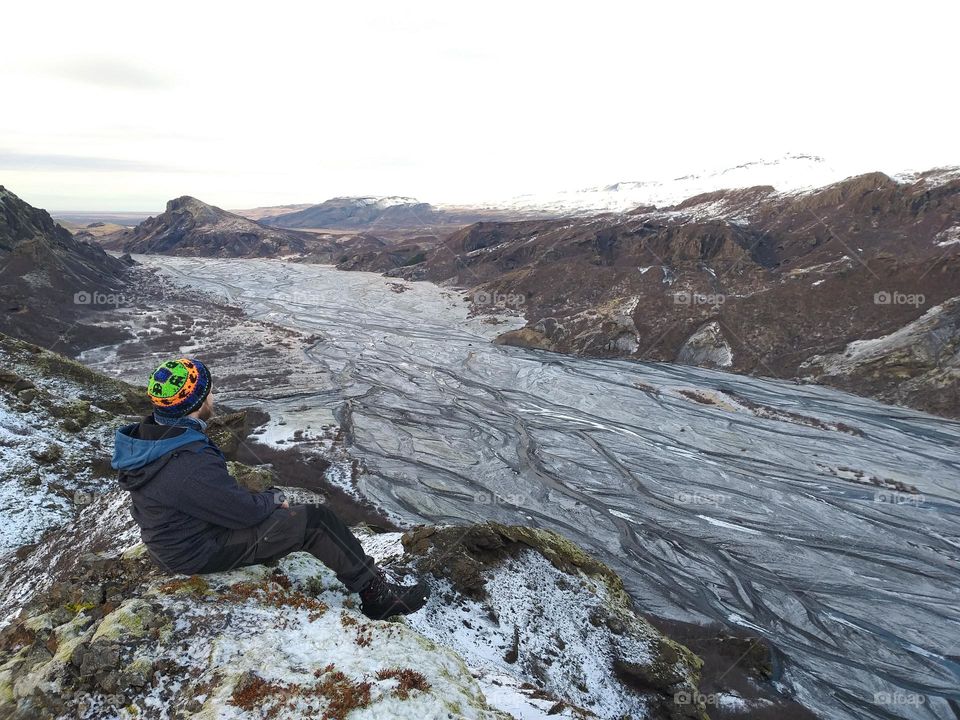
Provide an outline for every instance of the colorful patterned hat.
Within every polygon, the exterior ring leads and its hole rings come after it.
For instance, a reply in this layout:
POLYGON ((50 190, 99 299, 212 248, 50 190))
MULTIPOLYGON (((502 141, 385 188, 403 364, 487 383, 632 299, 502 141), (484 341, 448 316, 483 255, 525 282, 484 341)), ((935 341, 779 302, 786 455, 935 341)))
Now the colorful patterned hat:
POLYGON ((154 412, 158 415, 170 418, 182 417, 196 411, 201 407, 210 391, 212 383, 211 376, 206 367, 196 359, 180 358, 165 362, 154 371, 150 378, 148 386, 148 394, 154 406, 154 412))

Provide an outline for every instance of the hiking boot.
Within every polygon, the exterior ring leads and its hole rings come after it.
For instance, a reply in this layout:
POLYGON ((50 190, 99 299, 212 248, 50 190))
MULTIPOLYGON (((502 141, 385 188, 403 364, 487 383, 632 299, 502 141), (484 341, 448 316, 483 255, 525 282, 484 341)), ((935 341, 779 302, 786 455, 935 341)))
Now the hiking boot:
POLYGON ((382 570, 378 569, 378 574, 370 585, 359 593, 361 600, 361 613, 372 619, 383 619, 396 615, 406 615, 417 611, 425 604, 430 595, 429 587, 425 583, 421 582, 413 586, 405 586, 392 582, 382 570))

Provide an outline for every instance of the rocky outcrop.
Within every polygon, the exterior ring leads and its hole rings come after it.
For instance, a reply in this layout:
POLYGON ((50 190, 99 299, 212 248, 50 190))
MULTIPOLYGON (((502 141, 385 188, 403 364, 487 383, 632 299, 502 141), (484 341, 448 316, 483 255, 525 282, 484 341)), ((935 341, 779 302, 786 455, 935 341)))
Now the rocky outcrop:
POLYGON ((496 344, 542 350, 553 350, 556 348, 548 336, 543 331, 536 328, 525 327, 501 333, 494 341, 496 344))
MULTIPOLYGON (((617 575, 565 539, 548 531, 489 524, 460 528, 418 528, 402 536, 357 530, 369 552, 399 572, 416 566, 436 579, 428 617, 409 616, 408 623, 373 622, 363 617, 332 573, 307 553, 293 553, 273 568, 257 566, 203 576, 165 576, 152 566, 137 538, 122 492, 100 496, 74 523, 53 534, 20 561, 44 576, 19 614, 0 634, 0 716, 15 718, 48 718, 71 715, 132 713, 144 718, 169 717, 172 711, 257 717, 266 708, 272 717, 292 719, 327 712, 330 717, 412 717, 438 705, 458 717, 507 718, 495 705, 503 700, 505 678, 517 678, 511 690, 522 701, 562 717, 650 712, 658 718, 705 718, 703 705, 685 700, 697 696, 698 658, 635 615, 617 575), (504 645, 502 666, 480 667, 481 648, 462 645, 470 631, 504 645), (488 584, 498 590, 481 605, 473 600, 488 584), (568 616, 559 618, 545 597, 563 603, 568 616), (496 689, 499 696, 492 702, 484 692, 496 689)), ((0 593, 9 593, 11 584, 0 582, 0 593)))
POLYGON ((467 614, 472 620, 463 634, 475 633, 477 645, 501 638, 504 663, 537 680, 545 689, 602 717, 637 715, 654 706, 656 718, 705 718, 704 706, 696 702, 677 702, 678 698, 696 697, 701 661, 686 648, 665 637, 634 612, 618 575, 556 532, 489 522, 469 527, 419 528, 407 533, 402 540, 416 567, 443 581, 450 589, 445 608, 429 608, 433 616, 423 624, 444 627, 447 615, 467 614))
POLYGON ((83 552, 68 572, 52 573, 48 585, 29 602, 17 620, 0 635, 0 716, 20 720, 75 716, 85 717, 132 716, 147 718, 194 716, 272 717, 291 720, 306 717, 416 717, 440 707, 459 717, 493 719, 510 717, 491 708, 462 660, 451 650, 431 642, 403 624, 367 621, 355 608, 331 572, 308 554, 291 555, 273 569, 261 565, 200 577, 166 577, 150 564, 143 547, 131 536, 129 515, 116 505, 123 497, 106 496, 85 511, 78 521, 94 531, 79 537, 71 526, 48 540, 47 548, 63 552, 78 541, 91 545, 106 535, 126 539, 101 552, 83 552))
POLYGON ((892 333, 876 338, 853 341, 842 352, 815 356, 804 362, 800 369, 801 377, 855 392, 868 392, 886 401, 904 405, 919 406, 944 415, 955 415, 960 407, 960 296, 930 309, 923 316, 892 333))
POLYGON ((354 242, 346 253, 338 259, 337 265, 338 269, 347 270, 361 270, 386 273, 398 268, 403 268, 422 263, 426 256, 426 246, 415 243, 403 243, 385 248, 382 242, 379 248, 364 247, 354 242))
POLYGON ((77 239, 54 221, 46 211, 32 207, 0 185, 0 331, 69 350, 92 345, 116 336, 116 332, 97 328, 94 317, 97 311, 108 310, 122 301, 122 291, 125 286, 125 265, 102 250, 99 246, 77 239))
POLYGON ((168 201, 164 214, 146 219, 134 228, 104 236, 101 240, 103 246, 129 253, 164 254, 211 257, 272 257, 303 253, 308 247, 310 238, 297 233, 265 227, 258 223, 205 203, 190 196, 184 196, 168 201))
POLYGON ((704 367, 727 368, 733 365, 733 355, 729 344, 726 340, 718 323, 714 321, 706 324, 696 331, 681 347, 677 356, 677 362, 704 367))

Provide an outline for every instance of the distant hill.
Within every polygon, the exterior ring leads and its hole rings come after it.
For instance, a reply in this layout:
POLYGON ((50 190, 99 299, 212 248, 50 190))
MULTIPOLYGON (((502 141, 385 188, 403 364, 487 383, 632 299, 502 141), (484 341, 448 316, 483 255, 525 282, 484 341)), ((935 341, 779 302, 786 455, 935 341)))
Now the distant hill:
POLYGON ((352 229, 377 227, 386 229, 433 226, 440 223, 441 219, 437 210, 430 205, 408 197, 337 197, 295 212, 277 215, 264 219, 264 223, 275 227, 300 228, 352 229))
POLYGON ((78 239, 54 221, 46 211, 33 207, 0 185, 0 331, 45 346, 56 344, 59 350, 65 352, 91 346, 104 339, 104 332, 93 325, 84 325, 80 320, 89 316, 91 310, 108 310, 117 306, 125 281, 126 263, 107 254, 101 247, 78 239))
POLYGON ((445 227, 450 229, 483 220, 504 218, 504 213, 493 208, 479 209, 468 207, 457 207, 441 208, 406 197, 337 197, 299 211, 265 217, 262 222, 267 225, 288 228, 312 228, 379 231, 404 230, 424 231, 445 227))
POLYGON ((299 233, 266 227, 256 222, 226 211, 189 196, 183 196, 167 202, 165 213, 148 218, 134 228, 117 232, 103 237, 101 241, 104 247, 131 253, 226 257, 275 257, 283 255, 304 253, 311 238, 299 233))
POLYGON ((88 227, 93 224, 101 223, 123 227, 131 227, 141 222, 150 216, 151 212, 117 211, 51 211, 51 216, 59 223, 65 227, 72 230, 77 227, 88 227))
POLYGON ((272 206, 266 206, 244 209, 235 209, 228 211, 234 214, 259 222, 266 218, 278 215, 291 213, 313 207, 312 203, 305 203, 301 204, 291 204, 272 206))
POLYGON ((76 239, 99 243, 99 239, 105 236, 124 230, 128 226, 110 222, 97 221, 86 223, 79 223, 61 219, 57 219, 58 224, 71 232, 76 239))

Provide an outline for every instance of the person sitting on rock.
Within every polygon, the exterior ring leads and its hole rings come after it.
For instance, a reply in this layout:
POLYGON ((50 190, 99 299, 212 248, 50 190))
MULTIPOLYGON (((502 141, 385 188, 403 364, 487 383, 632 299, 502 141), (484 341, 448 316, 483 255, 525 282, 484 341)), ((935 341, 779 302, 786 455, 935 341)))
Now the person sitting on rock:
POLYGON ((119 485, 130 493, 133 516, 151 558, 166 572, 189 574, 214 572, 276 560, 296 551, 308 551, 333 570, 348 590, 360 593, 362 613, 373 619, 414 612, 423 606, 429 594, 427 585, 403 586, 391 582, 337 515, 323 505, 290 505, 275 488, 255 494, 239 486, 229 472, 222 452, 206 434, 207 424, 214 412, 211 374, 201 361, 181 357, 161 364, 150 377, 147 394, 155 407, 151 416, 117 430, 112 467, 119 471, 119 485))

